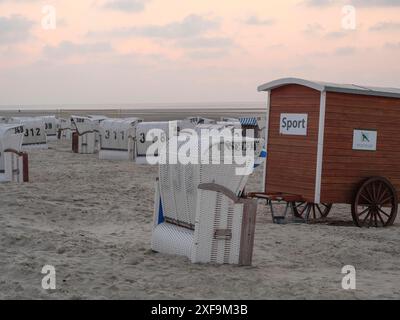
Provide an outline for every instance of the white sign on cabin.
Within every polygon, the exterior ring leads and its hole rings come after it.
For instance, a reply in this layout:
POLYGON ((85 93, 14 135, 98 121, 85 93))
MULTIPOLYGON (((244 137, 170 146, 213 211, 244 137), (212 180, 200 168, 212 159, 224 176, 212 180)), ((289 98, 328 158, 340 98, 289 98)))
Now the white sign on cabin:
POLYGON ((356 129, 353 133, 353 150, 359 150, 376 151, 377 143, 377 131, 375 130, 360 130, 356 129))
POLYGON ((296 114, 292 113, 288 114, 284 113, 280 115, 280 134, 287 135, 295 135, 306 136, 307 134, 308 118, 308 114, 296 114))

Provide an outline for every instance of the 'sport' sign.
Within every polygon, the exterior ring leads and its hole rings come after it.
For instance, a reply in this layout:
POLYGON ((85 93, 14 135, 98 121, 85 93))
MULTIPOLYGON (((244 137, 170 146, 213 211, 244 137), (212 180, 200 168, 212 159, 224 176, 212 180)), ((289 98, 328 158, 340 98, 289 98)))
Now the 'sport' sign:
POLYGON ((287 135, 297 135, 306 136, 307 134, 308 118, 308 114, 292 114, 294 113, 286 114, 286 113, 280 115, 280 134, 287 135))

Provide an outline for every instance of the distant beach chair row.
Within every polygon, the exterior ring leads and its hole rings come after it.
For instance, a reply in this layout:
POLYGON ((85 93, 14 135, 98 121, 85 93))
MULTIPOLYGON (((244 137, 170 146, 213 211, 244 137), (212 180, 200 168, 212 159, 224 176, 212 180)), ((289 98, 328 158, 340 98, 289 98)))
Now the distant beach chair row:
POLYGON ((47 149, 48 147, 47 142, 57 140, 57 136, 60 125, 60 120, 54 116, 41 116, 37 117, 12 117, 8 118, 4 117, 0 117, 0 124, 18 124, 23 127, 23 135, 22 148, 23 150, 38 149, 47 149))
MULTIPOLYGON (((164 163, 159 163, 159 177, 156 183, 154 205, 154 212, 151 248, 159 253, 182 255, 188 257, 192 263, 221 263, 251 265, 253 248, 257 204, 256 200, 242 198, 249 174, 238 174, 237 170, 242 169, 251 172, 265 157, 263 139, 243 136, 234 129, 257 126, 257 120, 224 118, 219 121, 200 117, 193 117, 178 121, 146 122, 138 118, 113 119, 96 115, 73 116, 69 119, 58 119, 54 116, 36 117, 16 117, 0 120, 0 182, 24 182, 29 180, 28 156, 23 150, 35 148, 47 148, 47 141, 57 139, 72 139, 72 149, 74 153, 93 154, 98 151, 100 160, 125 160, 143 164, 149 163, 148 150, 158 138, 179 147, 188 142, 188 148, 214 157, 211 151, 215 146, 220 150, 229 145, 228 152, 243 151, 243 140, 253 146, 255 158, 262 159, 258 162, 247 161, 241 164, 225 162, 225 154, 217 153, 218 163, 203 164, 164 163), (218 134, 218 139, 207 146, 209 150, 203 150, 202 144, 211 139, 199 135, 204 130, 213 130, 214 134, 218 134), (161 135, 151 135, 152 130, 160 130, 161 135)), ((179 148, 173 151, 166 148, 166 160, 171 152, 186 153, 179 148)), ((158 157, 161 150, 156 150, 153 157, 158 157)))
MULTIPOLYGON (((253 129, 257 137, 259 131, 260 131, 256 117, 239 119, 227 118, 223 118, 219 121, 200 117, 191 117, 183 120, 155 122, 157 121, 146 122, 139 118, 109 118, 102 116, 71 116, 71 123, 62 123, 61 132, 71 132, 72 138, 72 148, 73 152, 83 154, 90 154, 99 153, 99 158, 103 160, 126 160, 133 161, 139 164, 148 164, 151 157, 147 154, 150 146, 159 138, 167 140, 171 139, 170 134, 178 133, 186 130, 215 129, 223 127, 228 127, 232 129, 253 129), (157 131, 162 132, 159 137, 151 136, 152 132, 157 131)), ((157 149, 153 156, 157 158, 157 149)))
POLYGON ((57 136, 60 128, 60 120, 54 116, 22 117, 2 117, 0 119, 0 182, 27 182, 29 179, 29 168, 27 151, 35 149, 48 149, 48 141, 57 140, 57 136))

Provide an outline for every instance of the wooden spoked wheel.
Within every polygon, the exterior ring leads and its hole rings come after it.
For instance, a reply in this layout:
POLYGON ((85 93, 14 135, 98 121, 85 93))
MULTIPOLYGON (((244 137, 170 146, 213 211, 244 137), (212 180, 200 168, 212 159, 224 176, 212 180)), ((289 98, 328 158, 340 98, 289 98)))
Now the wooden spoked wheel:
POLYGON ((393 185, 386 178, 380 177, 373 177, 366 180, 358 189, 352 204, 352 216, 355 223, 358 227, 385 227, 393 224, 397 214, 398 204, 398 200, 397 193, 393 185))
POLYGON ((311 221, 316 220, 327 217, 332 207, 332 204, 326 204, 324 203, 318 204, 306 202, 293 202, 292 204, 293 208, 293 212, 295 216, 303 219, 307 221, 311 221))

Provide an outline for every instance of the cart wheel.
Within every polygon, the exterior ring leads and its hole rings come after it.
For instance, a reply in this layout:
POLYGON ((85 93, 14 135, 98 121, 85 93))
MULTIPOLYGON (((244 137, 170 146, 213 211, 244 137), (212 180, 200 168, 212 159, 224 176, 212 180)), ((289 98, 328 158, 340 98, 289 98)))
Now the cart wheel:
POLYGON ((332 204, 326 204, 324 203, 318 204, 306 202, 294 202, 293 204, 292 202, 293 208, 293 212, 295 216, 303 219, 307 221, 317 220, 318 219, 327 217, 332 207, 332 204))
POLYGON ((373 177, 366 180, 358 189, 352 204, 352 216, 355 223, 358 227, 385 227, 393 224, 397 214, 398 204, 397 192, 392 184, 386 178, 380 177, 373 177))

